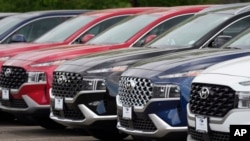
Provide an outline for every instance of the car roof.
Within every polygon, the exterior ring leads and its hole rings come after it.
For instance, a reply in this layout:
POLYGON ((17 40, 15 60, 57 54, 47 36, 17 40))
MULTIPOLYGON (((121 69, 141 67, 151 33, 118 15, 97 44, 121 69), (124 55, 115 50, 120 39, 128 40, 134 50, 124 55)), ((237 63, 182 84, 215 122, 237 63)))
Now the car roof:
POLYGON ((174 13, 182 11, 197 11, 197 9, 203 10, 201 9, 207 8, 211 6, 214 6, 212 5, 187 5, 185 6, 178 6, 168 7, 164 7, 156 9, 155 9, 141 13, 140 14, 148 13, 148 14, 152 13, 153 14, 163 15, 171 13, 174 13))
POLYGON ((92 11, 93 10, 45 10, 43 11, 34 11, 22 13, 15 15, 13 15, 13 17, 26 18, 26 19, 38 17, 48 16, 59 15, 75 14, 79 14, 92 11))
POLYGON ((95 11, 89 12, 83 15, 88 15, 100 17, 101 16, 109 15, 124 14, 133 14, 141 12, 146 12, 144 11, 152 10, 160 8, 161 7, 130 7, 126 8, 114 8, 101 10, 97 10, 95 11))
POLYGON ((242 13, 250 10, 250 2, 247 2, 243 3, 237 3, 227 4, 223 5, 223 4, 210 7, 200 11, 201 12, 196 13, 198 14, 213 13, 218 13, 233 14, 235 15, 240 14, 242 13))
POLYGON ((5 17, 14 15, 19 14, 21 13, 15 12, 0 12, 0 18, 4 18, 5 17))

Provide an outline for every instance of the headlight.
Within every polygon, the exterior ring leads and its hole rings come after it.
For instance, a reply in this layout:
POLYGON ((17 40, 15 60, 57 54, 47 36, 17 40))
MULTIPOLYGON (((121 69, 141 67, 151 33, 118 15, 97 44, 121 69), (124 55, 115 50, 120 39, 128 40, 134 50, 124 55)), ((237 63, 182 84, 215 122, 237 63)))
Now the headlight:
POLYGON ((44 72, 28 72, 28 83, 45 83, 46 81, 46 77, 44 72))
POLYGON ((240 85, 245 86, 250 86, 250 81, 246 81, 242 82, 239 82, 240 85))
POLYGON ((40 67, 53 66, 59 65, 65 62, 66 61, 68 60, 55 60, 57 61, 46 62, 35 64, 29 65, 32 67, 40 67))
POLYGON ((153 86, 153 97, 156 98, 179 98, 180 96, 180 89, 178 85, 171 84, 163 85, 157 85, 159 84, 153 86))
POLYGON ((83 83, 82 90, 106 90, 105 81, 106 80, 100 79, 83 79, 83 83))
POLYGON ((238 96, 238 100, 239 98, 238 104, 238 108, 250 108, 250 92, 238 92, 236 93, 238 96))
POLYGON ((10 57, 8 56, 2 56, 1 58, 0 56, 0 61, 3 62, 4 62, 10 59, 10 57))
POLYGON ((114 67, 106 68, 94 70, 87 71, 87 73, 98 73, 113 72, 121 72, 126 70, 128 66, 116 66, 114 67))
POLYGON ((193 70, 195 71, 191 71, 179 73, 172 74, 160 76, 158 77, 162 79, 163 78, 170 78, 185 77, 189 77, 196 76, 202 72, 200 71, 204 71, 202 70, 193 70))

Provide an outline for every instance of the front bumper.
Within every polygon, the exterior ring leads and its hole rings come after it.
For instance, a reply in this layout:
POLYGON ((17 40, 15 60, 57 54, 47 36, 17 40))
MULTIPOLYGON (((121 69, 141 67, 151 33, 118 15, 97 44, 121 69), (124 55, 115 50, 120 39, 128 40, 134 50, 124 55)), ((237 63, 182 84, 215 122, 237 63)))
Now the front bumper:
MULTIPOLYGON (((107 92, 104 90, 99 90, 97 91, 81 91, 73 98, 64 98, 64 105, 67 107, 66 105, 73 107, 72 109, 66 109, 60 110, 58 114, 55 114, 55 112, 54 105, 51 105, 51 107, 50 118, 55 121, 63 125, 71 127, 77 127, 90 126, 98 122, 102 124, 102 123, 115 122, 116 124, 117 116, 118 115, 100 115, 96 113, 86 105, 88 103, 83 103, 83 101, 79 100, 80 98, 79 97, 84 95, 91 94, 92 96, 91 100, 98 102, 99 104, 103 106, 103 99, 101 95, 103 95, 107 92), (72 115, 64 116, 71 111, 72 113, 73 109, 75 114, 80 115, 81 116, 76 116, 79 118, 74 118, 72 115), (99 95, 100 97, 97 96, 99 95), (81 101, 80 103, 78 102, 81 101)), ((52 93, 52 89, 50 89, 50 96, 51 104, 54 104, 55 98, 52 93)), ((103 127, 106 128, 108 127, 103 127)))
MULTIPOLYGON (((215 117, 209 117, 208 122, 209 130, 210 134, 210 138, 225 138, 229 139, 230 127, 230 125, 241 125, 239 124, 245 125, 249 125, 250 123, 249 119, 250 115, 250 109, 234 109, 229 112, 223 117, 219 118, 215 117)), ((187 108, 188 131, 189 129, 188 138, 189 141, 195 140, 195 138, 201 138, 198 136, 202 136, 202 133, 197 132, 195 129, 195 119, 196 115, 190 112, 189 105, 188 103, 187 108), (194 137, 194 134, 196 134, 196 137, 194 137), (189 131, 191 131, 192 129, 192 132, 189 131)))
POLYGON ((179 116, 176 111, 177 108, 176 108, 179 103, 179 98, 173 99, 158 99, 150 100, 143 108, 139 109, 133 108, 132 112, 134 117, 131 118, 133 119, 127 120, 122 118, 122 114, 121 114, 123 109, 122 105, 119 101, 119 94, 116 99, 117 104, 118 118, 117 128, 121 131, 130 135, 147 137, 158 138, 164 137, 170 134, 171 133, 186 132, 188 127, 180 125, 174 126, 167 122, 172 122, 172 124, 180 123, 181 122, 179 116), (165 117, 168 119, 163 119, 163 117, 165 117), (161 108, 166 107, 163 109, 161 108))
MULTIPOLYGON (((9 92, 9 98, 8 100, 4 99, 1 97, 0 109, 3 111, 4 111, 15 114, 39 114, 44 115, 46 112, 47 116, 49 114, 49 110, 50 104, 49 106, 49 101, 46 91, 46 85, 45 83, 43 84, 26 84, 21 87, 19 88, 21 89, 10 89, 9 92)), ((2 94, 2 88, 0 91, 1 91, 2 94)))

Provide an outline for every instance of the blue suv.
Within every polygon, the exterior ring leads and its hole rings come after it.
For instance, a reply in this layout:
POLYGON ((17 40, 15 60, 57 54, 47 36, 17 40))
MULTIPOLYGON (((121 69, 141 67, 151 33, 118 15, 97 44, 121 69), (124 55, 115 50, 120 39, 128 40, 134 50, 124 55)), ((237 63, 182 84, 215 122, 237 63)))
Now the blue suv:
MULTIPOLYGON (((250 51, 249 49, 250 45, 248 41, 250 33, 250 29, 237 36, 226 44, 220 49, 213 49, 209 48, 200 50, 192 50, 183 52, 168 54, 144 60, 138 62, 122 73, 119 83, 118 94, 116 98, 118 119, 117 128, 121 131, 136 137, 137 138, 161 138, 182 133, 186 135, 187 131, 187 112, 186 108, 190 98, 191 84, 193 79, 202 71, 212 65, 228 60, 250 55, 250 51)), ((198 132, 191 130, 193 131, 189 133, 194 137, 198 136, 198 132)), ((198 109, 202 108, 206 109, 206 107, 194 107, 198 109)), ((179 137, 186 137, 184 136, 176 136, 179 137)))

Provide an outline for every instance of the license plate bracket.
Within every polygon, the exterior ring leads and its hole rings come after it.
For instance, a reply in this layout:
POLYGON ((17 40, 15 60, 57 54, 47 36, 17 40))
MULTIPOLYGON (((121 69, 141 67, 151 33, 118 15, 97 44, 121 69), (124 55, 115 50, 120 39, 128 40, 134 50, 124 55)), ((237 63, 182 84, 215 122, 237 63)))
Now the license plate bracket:
POLYGON ((196 131, 203 132, 204 133, 208 133, 208 117, 200 116, 196 116, 195 119, 195 127, 196 131))
POLYGON ((55 104, 54 102, 55 105, 54 106, 56 110, 63 110, 63 107, 64 103, 63 98, 59 97, 55 97, 55 104))
POLYGON ((122 113, 122 118, 130 120, 132 119, 132 107, 130 106, 123 106, 122 113))
POLYGON ((9 89, 5 88, 2 88, 2 99, 5 100, 10 100, 10 93, 9 89))

